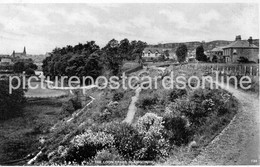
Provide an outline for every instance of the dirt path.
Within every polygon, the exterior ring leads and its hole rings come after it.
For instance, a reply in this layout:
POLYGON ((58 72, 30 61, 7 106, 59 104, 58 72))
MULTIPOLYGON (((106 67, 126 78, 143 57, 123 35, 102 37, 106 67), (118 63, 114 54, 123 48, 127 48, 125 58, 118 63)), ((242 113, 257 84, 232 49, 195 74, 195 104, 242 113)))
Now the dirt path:
POLYGON ((225 84, 220 86, 232 93, 239 100, 241 104, 241 109, 233 120, 225 130, 205 148, 202 152, 190 165, 250 165, 259 164, 260 159, 259 150, 259 99, 256 95, 244 92, 240 90, 235 89, 232 87, 228 88, 225 84))
POLYGON ((135 91, 135 96, 132 97, 132 100, 129 106, 127 115, 125 119, 122 121, 130 124, 131 124, 134 118, 135 113, 137 109, 136 105, 135 104, 139 98, 139 95, 141 91, 141 89, 139 86, 135 91))

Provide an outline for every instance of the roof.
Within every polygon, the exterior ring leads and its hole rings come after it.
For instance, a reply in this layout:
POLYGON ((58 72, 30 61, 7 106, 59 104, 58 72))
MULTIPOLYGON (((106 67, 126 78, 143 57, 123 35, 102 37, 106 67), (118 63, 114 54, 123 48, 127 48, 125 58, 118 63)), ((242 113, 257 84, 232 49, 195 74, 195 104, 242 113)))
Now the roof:
POLYGON ((25 54, 23 53, 15 52, 14 55, 16 56, 20 56, 25 54))
POLYGON ((223 49, 232 48, 248 48, 257 49, 259 48, 255 45, 253 44, 251 44, 246 40, 237 40, 228 45, 223 47, 223 49))
POLYGON ((10 59, 12 58, 8 55, 0 55, 0 59, 3 58, 10 58, 10 59))
POLYGON ((217 47, 211 50, 213 52, 218 52, 223 51, 223 47, 217 47))
POLYGON ((143 53, 148 53, 150 50, 151 53, 155 53, 157 51, 159 53, 163 53, 163 49, 161 48, 156 48, 146 47, 148 48, 144 48, 143 53))

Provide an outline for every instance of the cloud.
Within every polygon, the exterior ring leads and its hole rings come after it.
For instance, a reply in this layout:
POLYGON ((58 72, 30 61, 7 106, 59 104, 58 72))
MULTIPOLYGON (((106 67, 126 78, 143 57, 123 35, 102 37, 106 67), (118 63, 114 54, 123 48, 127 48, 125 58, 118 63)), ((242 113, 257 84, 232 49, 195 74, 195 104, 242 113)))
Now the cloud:
POLYGON ((235 35, 242 35, 245 39, 249 36, 258 37, 259 25, 258 6, 251 4, 175 4, 85 4, 0 4, 0 41, 1 45, 0 49, 0 53, 10 53, 14 50, 21 50, 25 45, 30 53, 44 53, 50 51, 57 46, 61 47, 65 45, 74 45, 80 42, 85 42, 91 40, 95 40, 99 45, 104 46, 107 42, 113 38, 120 40, 124 38, 131 40, 142 40, 149 43, 191 41, 191 40, 206 41, 220 39, 233 40, 235 35))
POLYGON ((183 28, 187 28, 191 25, 190 24, 186 18, 183 12, 178 11, 162 10, 158 13, 161 14, 167 17, 168 21, 172 23, 175 23, 175 26, 180 29, 183 28))

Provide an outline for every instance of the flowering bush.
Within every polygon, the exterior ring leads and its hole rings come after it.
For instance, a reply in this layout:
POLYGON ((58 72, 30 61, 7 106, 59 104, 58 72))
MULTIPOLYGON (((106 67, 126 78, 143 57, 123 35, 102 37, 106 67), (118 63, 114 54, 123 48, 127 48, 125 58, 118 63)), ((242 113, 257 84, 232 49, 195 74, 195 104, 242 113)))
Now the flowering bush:
POLYGON ((165 156, 167 155, 167 151, 166 149, 168 146, 168 142, 164 139, 162 135, 163 125, 163 119, 162 117, 158 117, 156 114, 152 113, 146 113, 143 117, 139 118, 139 119, 136 125, 136 128, 141 135, 143 136, 142 141, 143 146, 141 150, 139 150, 137 158, 141 160, 154 160, 160 157, 165 156))
POLYGON ((87 162, 93 158, 99 150, 103 150, 102 149, 111 147, 113 143, 114 139, 112 135, 111 134, 107 134, 103 132, 93 132, 90 130, 88 130, 84 133, 76 136, 72 139, 70 147, 67 149, 65 149, 65 153, 63 153, 65 156, 65 161, 68 162, 76 162, 77 164, 81 164, 85 161, 87 162))
POLYGON ((124 123, 118 124, 118 123, 114 125, 110 125, 110 128, 106 130, 114 135, 114 144, 119 153, 124 159, 128 160, 132 160, 136 159, 137 152, 143 147, 142 142, 142 137, 134 127, 126 123, 124 123))

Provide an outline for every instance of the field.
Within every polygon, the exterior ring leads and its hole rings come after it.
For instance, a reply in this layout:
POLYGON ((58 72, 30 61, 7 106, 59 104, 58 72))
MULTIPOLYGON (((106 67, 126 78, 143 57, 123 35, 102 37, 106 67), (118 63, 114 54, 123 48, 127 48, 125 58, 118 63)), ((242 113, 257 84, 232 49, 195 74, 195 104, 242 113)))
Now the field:
MULTIPOLYGON (((25 158, 29 154, 35 154, 38 150, 41 145, 39 141, 41 137, 49 133, 49 129, 59 120, 61 111, 61 104, 68 100, 68 98, 62 98, 60 99, 45 99, 45 101, 39 101, 27 102, 26 106, 22 112, 22 115, 5 121, 0 121, 0 164, 11 165, 22 165, 27 162, 19 159, 25 158)), ((26 160, 28 161, 28 157, 26 160)))
POLYGON ((41 88, 41 83, 39 82, 31 82, 31 86, 34 87, 38 86, 37 87, 37 89, 31 89, 29 88, 25 94, 26 97, 31 98, 42 98, 55 97, 59 97, 67 95, 67 92, 66 91, 50 89, 45 88, 46 87, 48 86, 46 85, 48 84, 44 83, 44 88, 43 88, 41 88))

